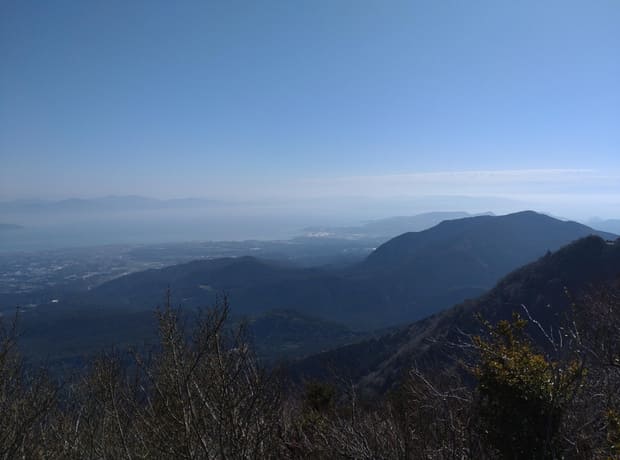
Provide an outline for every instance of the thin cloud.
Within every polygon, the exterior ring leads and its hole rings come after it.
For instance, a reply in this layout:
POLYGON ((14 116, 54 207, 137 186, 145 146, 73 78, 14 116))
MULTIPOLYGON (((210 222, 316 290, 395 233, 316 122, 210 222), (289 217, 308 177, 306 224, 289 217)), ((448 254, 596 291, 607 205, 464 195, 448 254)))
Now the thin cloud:
POLYGON ((518 197, 519 195, 553 193, 581 193, 599 190, 603 187, 618 187, 618 176, 603 174, 591 169, 525 169, 521 170, 494 170, 433 172, 387 175, 350 176, 326 179, 312 179, 300 182, 298 186, 298 193, 306 192, 316 196, 348 195, 381 197, 396 196, 451 195, 485 196, 485 195, 518 197))

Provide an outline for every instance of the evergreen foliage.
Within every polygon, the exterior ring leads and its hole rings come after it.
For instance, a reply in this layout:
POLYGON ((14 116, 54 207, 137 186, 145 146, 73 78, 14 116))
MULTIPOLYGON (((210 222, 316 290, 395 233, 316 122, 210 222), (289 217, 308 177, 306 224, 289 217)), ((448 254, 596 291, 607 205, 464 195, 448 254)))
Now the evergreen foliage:
POLYGON ((526 320, 515 314, 512 322, 503 320, 494 326, 485 322, 489 338, 474 337, 473 342, 478 350, 480 358, 474 372, 477 379, 479 422, 484 439, 500 453, 503 458, 530 458, 545 459, 558 457, 559 444, 558 434, 564 412, 579 386, 584 375, 583 365, 577 360, 562 363, 550 360, 543 353, 536 351, 532 342, 525 337, 526 320))

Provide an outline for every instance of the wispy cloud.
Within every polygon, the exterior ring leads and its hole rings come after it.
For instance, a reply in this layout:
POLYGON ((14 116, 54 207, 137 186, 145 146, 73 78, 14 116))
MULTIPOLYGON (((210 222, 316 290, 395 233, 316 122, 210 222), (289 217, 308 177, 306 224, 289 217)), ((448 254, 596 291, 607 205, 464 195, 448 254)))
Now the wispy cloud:
POLYGON ((298 193, 308 193, 315 196, 350 195, 380 197, 438 195, 498 196, 516 198, 527 195, 579 193, 608 192, 612 189, 620 192, 620 176, 589 169, 523 169, 515 170, 444 171, 386 175, 374 175, 311 179, 298 183, 298 193))

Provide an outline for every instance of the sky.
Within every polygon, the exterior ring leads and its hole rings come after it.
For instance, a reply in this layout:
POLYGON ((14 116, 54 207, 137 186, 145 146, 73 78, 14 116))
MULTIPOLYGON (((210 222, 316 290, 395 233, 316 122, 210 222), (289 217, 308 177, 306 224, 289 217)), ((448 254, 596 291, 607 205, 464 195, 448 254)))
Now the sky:
POLYGON ((620 207, 620 5, 617 0, 554 1, 455 0, 403 1, 330 0, 278 1, 53 1, 6 0, 0 5, 0 201, 39 198, 55 199, 133 194, 160 198, 197 197, 237 200, 335 200, 353 197, 383 200, 430 196, 493 196, 539 204, 549 211, 612 214, 620 207))

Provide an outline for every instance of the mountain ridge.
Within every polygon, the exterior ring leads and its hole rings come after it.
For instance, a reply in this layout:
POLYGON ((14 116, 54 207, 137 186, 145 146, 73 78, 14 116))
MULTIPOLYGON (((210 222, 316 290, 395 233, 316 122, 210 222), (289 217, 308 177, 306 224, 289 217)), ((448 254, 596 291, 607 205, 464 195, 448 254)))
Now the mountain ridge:
POLYGON ((512 270, 576 239, 591 234, 613 237, 577 223, 565 223, 547 216, 530 212, 504 216, 484 216, 443 222, 428 230, 400 235, 381 246, 362 263, 343 269, 297 268, 248 256, 233 258, 196 261, 164 268, 134 273, 105 283, 89 292, 86 296, 73 299, 75 304, 122 306, 131 310, 151 308, 161 301, 163 293, 169 286, 172 290, 174 302, 192 307, 211 304, 217 292, 228 294, 236 313, 250 315, 274 309, 289 309, 345 324, 361 330, 385 327, 418 319, 465 299, 479 296, 512 270), (545 232, 543 236, 533 237, 532 232, 545 232))
MULTIPOLYGON (((294 310, 300 315, 342 325, 354 333, 393 327, 428 317, 451 306, 480 296, 511 271, 519 267, 524 257, 532 256, 529 262, 586 234, 595 232, 586 227, 565 224, 549 217, 527 213, 507 218, 526 222, 514 232, 497 232, 495 227, 483 237, 462 239, 472 222, 443 223, 421 234, 440 233, 447 227, 451 235, 458 235, 447 244, 438 236, 439 245, 425 251, 418 251, 413 258, 402 250, 404 263, 394 262, 391 270, 364 269, 364 263, 340 269, 300 268, 248 256, 194 261, 168 267, 133 273, 104 283, 88 291, 69 293, 52 290, 39 295, 44 299, 30 301, 24 296, 23 304, 39 304, 24 313, 24 322, 38 325, 33 329, 58 344, 67 340, 71 347, 81 347, 80 340, 107 343, 123 335, 122 342, 141 341, 149 332, 154 307, 164 304, 164 293, 170 288, 173 305, 190 310, 212 305, 218 295, 227 294, 234 317, 255 317, 274 310, 294 310), (530 253, 523 250, 532 232, 539 227, 536 222, 544 228, 559 226, 569 231, 557 233, 550 232, 551 239, 535 240, 530 253), (516 248, 503 254, 494 247, 514 244, 516 248), (124 322, 123 331, 114 332, 124 322)), ((500 217, 483 218, 481 225, 488 230, 488 222, 507 220, 500 217)), ((312 338, 311 324, 321 327, 318 322, 306 321, 306 337, 312 338)), ((334 337, 347 338, 347 333, 334 329, 334 337)), ((350 358, 352 362, 372 353, 363 353, 350 358)))
POLYGON ((409 368, 416 366, 429 369, 446 366, 454 363, 455 349, 454 344, 461 342, 466 335, 480 333, 481 327, 477 315, 492 323, 510 318, 513 312, 526 316, 530 315, 546 329, 552 327, 556 330, 569 312, 574 301, 598 284, 620 282, 620 239, 610 242, 596 236, 588 236, 569 244, 514 271, 502 278, 493 289, 474 300, 465 301, 415 322, 386 335, 329 351, 302 360, 293 367, 297 376, 319 376, 324 378, 329 376, 325 369, 339 368, 349 378, 371 393, 384 392, 394 385, 409 368))

